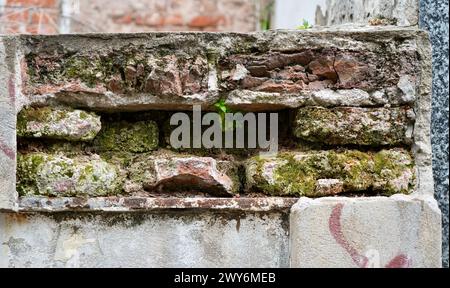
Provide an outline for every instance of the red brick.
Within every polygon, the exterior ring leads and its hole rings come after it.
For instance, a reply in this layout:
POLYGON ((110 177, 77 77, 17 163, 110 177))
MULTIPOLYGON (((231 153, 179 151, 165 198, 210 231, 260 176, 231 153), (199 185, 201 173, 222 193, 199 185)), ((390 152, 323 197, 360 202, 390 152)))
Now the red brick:
POLYGON ((11 10, 7 11, 8 12, 4 14, 2 21, 10 22, 23 23, 28 23, 29 19, 29 10, 25 10, 21 9, 20 10, 16 9, 15 10, 11 10))
POLYGON ((184 25, 184 21, 182 16, 179 14, 176 14, 169 16, 163 19, 164 25, 173 26, 182 26, 184 25))
POLYGON ((26 32, 29 34, 39 34, 38 27, 39 26, 33 25, 28 25, 26 28, 26 32))
POLYGON ((139 26, 163 26, 164 24, 164 18, 161 17, 157 15, 153 14, 154 15, 140 15, 136 16, 135 20, 135 24, 139 26))
POLYGON ((15 34, 22 33, 22 25, 19 23, 8 23, 8 25, 4 25, 7 27, 2 28, 3 33, 8 34, 15 34))
POLYGON ((120 24, 124 24, 128 25, 135 21, 135 17, 133 13, 129 13, 118 16, 113 16, 112 18, 115 23, 120 24))
POLYGON ((31 15, 30 20, 30 24, 41 25, 57 23, 58 19, 58 15, 56 12, 52 11, 39 11, 37 12, 32 12, 31 15))
POLYGON ((224 15, 216 16, 201 15, 196 17, 195 17, 190 21, 188 25, 189 27, 198 28, 215 27, 219 25, 220 24, 224 24, 225 20, 224 15))
POLYGON ((59 3, 58 2, 60 1, 56 0, 7 0, 6 3, 7 6, 14 6, 29 7, 33 7, 52 8, 57 8, 59 3))

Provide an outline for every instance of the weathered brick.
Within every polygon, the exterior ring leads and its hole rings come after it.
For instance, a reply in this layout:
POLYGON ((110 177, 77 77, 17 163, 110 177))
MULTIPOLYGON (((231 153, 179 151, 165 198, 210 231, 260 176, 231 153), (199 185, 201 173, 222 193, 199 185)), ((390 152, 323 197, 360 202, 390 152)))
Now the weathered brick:
POLYGON ((334 145, 345 145, 349 144, 375 146, 386 145, 410 144, 412 140, 412 132, 414 113, 411 108, 354 108, 344 107, 334 108, 308 107, 298 109, 295 122, 293 127, 295 136, 303 140, 334 145))
POLYGON ((185 155, 166 155, 162 156, 144 155, 136 158, 129 168, 129 178, 124 187, 125 191, 130 193, 142 191, 161 192, 173 191, 180 192, 203 192, 217 196, 230 196, 238 193, 240 188, 240 184, 237 165, 229 161, 221 161, 208 157, 201 157, 185 155))
POLYGON ((121 192, 123 181, 121 173, 118 167, 104 161, 98 155, 69 157, 59 154, 33 153, 29 153, 24 155, 19 154, 17 162, 17 189, 20 195, 41 195, 62 197, 67 196, 86 196, 91 197, 108 195, 112 195, 121 192))
POLYGON ((351 150, 343 151, 296 152, 284 152, 275 157, 269 158, 254 157, 246 162, 247 189, 260 192, 274 196, 298 196, 317 197, 336 194, 344 192, 362 192, 369 193, 373 190, 378 193, 388 195, 399 193, 411 193, 415 186, 415 172, 413 158, 404 150, 383 150, 376 153, 351 150))
POLYGON ((124 121, 119 122, 105 123, 104 126, 94 141, 95 148, 100 151, 122 151, 139 153, 142 152, 148 152, 157 149, 159 141, 159 132, 157 124, 153 121, 140 121, 131 123, 124 121))
MULTIPOLYGON (((33 103, 35 98, 45 102, 46 97, 52 102, 99 110, 118 111, 128 111, 154 109, 186 110, 194 104, 200 104, 205 108, 211 108, 220 97, 225 98, 235 108, 267 110, 308 106, 377 106, 389 104, 393 106, 412 105, 417 97, 417 88, 420 83, 420 61, 416 44, 425 36, 413 29, 393 31, 386 28, 376 32, 376 37, 369 37, 372 32, 309 31, 271 32, 252 34, 201 34, 183 33, 142 35, 129 39, 117 41, 114 47, 106 45, 107 41, 92 37, 83 38, 90 45, 78 46, 78 36, 71 36, 52 44, 52 38, 36 38, 27 46, 32 53, 25 54, 29 79, 24 90, 33 103), (96 47, 95 51, 88 47, 96 47)), ((102 36, 105 40, 112 36, 102 36)))
POLYGON ((34 108, 30 107, 22 110, 18 115, 17 130, 17 135, 23 137, 45 138, 56 139, 62 139, 72 141, 88 141, 93 140, 101 128, 100 117, 91 112, 81 111, 83 110, 61 109, 47 107, 41 108, 34 108))

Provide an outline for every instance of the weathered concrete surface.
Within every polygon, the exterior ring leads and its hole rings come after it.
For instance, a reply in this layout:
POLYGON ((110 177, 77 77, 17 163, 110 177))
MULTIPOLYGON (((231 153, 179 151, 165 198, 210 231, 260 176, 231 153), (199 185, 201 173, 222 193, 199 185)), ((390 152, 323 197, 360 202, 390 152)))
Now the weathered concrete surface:
POLYGON ((371 19, 383 19, 390 20, 385 22, 395 25, 404 26, 409 26, 418 25, 419 19, 419 0, 400 0, 396 1, 390 0, 372 0, 368 1, 362 0, 327 0, 326 5, 327 6, 325 15, 318 15, 316 19, 318 25, 324 25, 328 26, 346 23, 363 23, 368 24, 371 19))
POLYGON ((249 197, 235 198, 205 198, 201 197, 189 198, 183 198, 171 197, 167 198, 157 197, 103 197, 87 198, 65 197, 45 197, 28 196, 20 198, 20 211, 25 212, 69 212, 95 211, 110 212, 151 211, 156 212, 171 209, 192 209, 197 211, 206 210, 243 212, 286 212, 297 202, 298 198, 278 197, 261 197, 253 198, 249 197))
POLYGON ((91 112, 79 110, 58 109, 46 107, 40 108, 34 108, 30 107, 26 109, 22 109, 17 117, 17 135, 23 137, 47 138, 56 139, 62 139, 70 141, 88 141, 93 140, 101 128, 100 117, 91 112))
POLYGON ((241 106, 248 109, 252 105, 260 109, 298 107, 316 103, 315 92, 326 89, 344 90, 355 89, 359 96, 342 94, 341 105, 356 106, 368 104, 378 105, 387 99, 393 104, 414 102, 416 89, 419 82, 421 60, 416 51, 426 35, 416 29, 386 28, 375 30, 367 29, 328 30, 274 31, 247 34, 225 33, 214 34, 208 33, 160 33, 111 35, 21 36, 24 53, 23 63, 25 84, 22 90, 28 99, 27 103, 65 104, 77 107, 88 107, 95 110, 118 111, 130 111, 154 109, 174 110, 191 108, 192 104, 200 104, 207 110, 222 96, 231 95, 233 106, 241 106), (243 98, 242 103, 236 100, 236 94, 243 98), (361 96, 369 99, 361 102, 361 96))
POLYGON ((149 214, 134 213, 128 214, 86 214, 82 213, 46 214, 0 214, 0 267, 288 267, 288 227, 286 215, 280 212, 235 214, 207 212, 203 213, 179 213, 149 214))
POLYGON ((16 87, 15 60, 14 54, 15 42, 6 40, 0 36, 0 211, 3 209, 16 209, 17 203, 16 204, 17 196, 15 185, 16 149, 16 138, 15 134, 16 118, 16 109, 15 105, 16 95, 16 87))
POLYGON ((441 214, 436 202, 430 195, 420 199, 404 195, 396 195, 389 198, 380 197, 362 198, 326 198, 314 199, 302 198, 292 207, 290 217, 290 231, 291 267, 386 267, 390 268, 399 267, 441 267, 441 214))

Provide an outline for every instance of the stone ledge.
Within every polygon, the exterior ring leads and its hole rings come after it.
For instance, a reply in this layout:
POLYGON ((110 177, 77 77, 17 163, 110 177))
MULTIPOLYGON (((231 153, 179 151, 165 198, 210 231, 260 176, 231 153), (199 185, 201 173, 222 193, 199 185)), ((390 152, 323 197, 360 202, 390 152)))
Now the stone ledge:
POLYGON ((441 213, 436 202, 431 196, 421 197, 414 195, 397 195, 389 197, 363 197, 359 198, 337 197, 329 197, 316 199, 302 198, 291 208, 290 219, 291 267, 303 268, 310 267, 332 267, 375 268, 379 267, 392 268, 435 267, 441 267, 441 213))
POLYGON ((298 198, 283 198, 279 197, 257 198, 162 198, 137 197, 107 197, 87 198, 67 197, 59 198, 37 197, 30 196, 19 198, 19 212, 57 212, 84 211, 88 212, 99 211, 104 212, 161 211, 171 209, 184 209, 207 210, 257 212, 278 211, 288 210, 297 202, 298 198))

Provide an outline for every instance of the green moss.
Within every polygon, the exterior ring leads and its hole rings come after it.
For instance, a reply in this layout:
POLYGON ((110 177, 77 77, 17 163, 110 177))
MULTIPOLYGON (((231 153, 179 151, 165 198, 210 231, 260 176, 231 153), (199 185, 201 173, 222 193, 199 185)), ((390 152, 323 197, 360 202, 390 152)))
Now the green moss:
POLYGON ((24 195, 34 194, 36 190, 36 184, 35 184, 41 165, 45 162, 49 160, 47 156, 41 153, 37 153, 25 155, 19 153, 17 156, 17 186, 17 190, 20 196, 26 196, 24 195))
POLYGON ((82 111, 80 113, 80 119, 84 120, 88 118, 88 116, 89 116, 86 112, 82 111))
POLYGON ((159 140, 159 134, 157 124, 152 121, 141 121, 133 123, 123 121, 110 124, 106 124, 94 141, 94 144, 99 151, 122 151, 138 153, 148 152, 157 149, 159 140))
POLYGON ((218 62, 220 57, 220 51, 217 51, 219 50, 213 48, 209 48, 208 50, 207 48, 207 60, 208 64, 212 65, 213 66, 217 65, 218 62))
POLYGON ((270 195, 293 196, 307 196, 312 197, 316 196, 316 184, 318 179, 337 179, 342 181, 344 191, 351 192, 366 191, 372 189, 384 195, 391 195, 397 193, 410 193, 414 187, 414 165, 409 154, 405 151, 383 150, 377 153, 347 150, 342 152, 328 151, 302 154, 288 153, 283 153, 272 159, 262 159, 258 157, 252 158, 247 167, 247 175, 250 186, 270 195), (274 167, 272 175, 268 175, 264 169, 266 163, 274 167), (399 176, 406 175, 406 180, 399 176))
POLYGON ((23 155, 19 155, 17 163, 17 189, 20 195, 28 195, 65 196, 95 196, 114 195, 121 191, 124 178, 117 167, 95 157, 82 156, 70 158, 59 154, 31 153, 23 155))
POLYGON ((99 116, 92 112, 87 112, 80 110, 76 110, 69 108, 41 107, 39 108, 28 107, 20 111, 17 118, 17 136, 22 137, 43 138, 73 141, 90 141, 97 135, 101 125, 99 116), (27 124, 32 123, 32 125, 27 124))
POLYGON ((236 194, 240 192, 243 187, 241 187, 241 183, 245 183, 242 181, 245 173, 244 173, 242 165, 237 163, 233 161, 217 161, 217 168, 220 173, 222 173, 230 178, 233 184, 233 186, 230 192, 234 194, 236 194))
POLYGON ((403 143, 405 140, 405 130, 408 122, 404 108, 393 108, 389 109, 381 108, 341 108, 306 107, 298 110, 295 122, 294 133, 296 137, 310 142, 323 143, 331 145, 342 145, 353 144, 377 147, 381 145, 403 143))
POLYGON ((137 156, 133 153, 132 153, 125 151, 108 151, 100 154, 100 157, 109 163, 112 163, 121 167, 125 168, 130 166, 133 161, 137 156))
POLYGON ((98 59, 90 59, 86 57, 71 57, 65 64, 64 71, 65 77, 75 79, 79 79, 85 83, 90 87, 94 87, 98 80, 97 75, 104 75, 104 70, 98 59))
POLYGON ((31 121, 43 122, 47 122, 52 119, 51 118, 52 109, 50 107, 36 108, 31 107, 23 109, 19 112, 19 113, 17 117, 17 132, 18 136, 25 136, 27 133, 27 123, 31 121))
POLYGON ((277 168, 275 172, 275 182, 276 190, 281 191, 288 195, 296 195, 300 196, 313 195, 315 188, 315 179, 317 172, 315 166, 312 162, 308 161, 299 161, 295 160, 293 156, 284 156, 283 158, 287 160, 287 163, 277 168))

